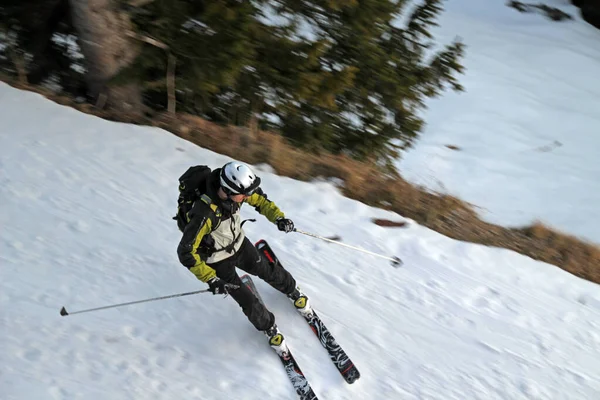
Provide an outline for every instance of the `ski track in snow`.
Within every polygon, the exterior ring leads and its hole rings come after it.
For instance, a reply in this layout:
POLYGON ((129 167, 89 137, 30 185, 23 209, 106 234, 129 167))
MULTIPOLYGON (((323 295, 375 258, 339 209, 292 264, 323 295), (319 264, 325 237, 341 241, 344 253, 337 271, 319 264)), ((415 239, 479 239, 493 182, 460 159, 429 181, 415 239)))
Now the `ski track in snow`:
MULTIPOLYGON (((176 209, 177 179, 191 164, 221 165, 230 159, 198 147, 157 129, 105 122, 0 83, 0 274, 0 398, 4 400, 41 399, 294 399, 294 392, 277 357, 232 300, 205 294, 65 317, 58 315, 62 305, 72 311, 205 288, 179 264, 175 253, 180 234, 171 218, 176 209)), ((298 182, 271 174, 267 165, 258 167, 267 194, 302 228, 325 236, 339 234, 346 243, 385 254, 401 256, 405 266, 397 269, 377 258, 301 235, 282 233, 251 209, 243 209, 243 217, 258 219, 244 226, 250 240, 266 239, 309 296, 324 322, 361 371, 362 378, 353 385, 345 384, 309 328, 285 297, 258 279, 254 280, 320 400, 358 399, 600 399, 600 289, 553 266, 534 261, 513 252, 450 240, 407 219, 407 228, 383 228, 370 223, 372 218, 404 219, 396 214, 371 208, 341 196, 330 182, 298 182)), ((543 141, 526 137, 530 126, 522 118, 508 134, 536 144, 543 141)), ((533 105, 529 111, 556 100, 541 99, 523 86, 519 94, 533 105)), ((488 73, 485 81, 511 94, 506 75, 488 73)), ((497 173, 513 180, 522 177, 523 170, 506 163, 497 173)), ((460 128, 469 125, 469 119, 451 122, 460 128)), ((495 63, 495 57, 483 55, 479 62, 495 63)), ((591 119, 596 118, 593 109, 579 109, 591 119)), ((576 90, 596 91, 583 83, 576 90)), ((496 39, 495 47, 508 46, 507 42, 496 39)), ((525 150, 518 142, 510 151, 525 150)), ((468 11, 485 14, 486 7, 468 11)), ((569 111, 570 103, 561 103, 562 110, 569 111)), ((584 58, 596 59, 592 49, 584 58)))

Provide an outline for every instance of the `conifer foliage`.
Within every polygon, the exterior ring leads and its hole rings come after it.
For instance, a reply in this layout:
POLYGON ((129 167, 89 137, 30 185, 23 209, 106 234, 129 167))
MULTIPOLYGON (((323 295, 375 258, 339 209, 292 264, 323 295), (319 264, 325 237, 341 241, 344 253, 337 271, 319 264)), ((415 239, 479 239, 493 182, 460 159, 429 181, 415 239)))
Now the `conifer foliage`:
POLYGON ((463 90, 456 76, 464 71, 461 62, 465 49, 459 40, 444 46, 434 43, 430 30, 436 25, 436 19, 443 10, 442 0, 421 0, 416 4, 405 0, 116 0, 131 20, 141 48, 134 62, 119 73, 112 83, 135 82, 142 88, 146 105, 155 110, 166 108, 168 98, 167 71, 170 67, 175 78, 177 110, 199 115, 219 122, 240 125, 253 124, 279 132, 295 144, 317 150, 323 149, 388 164, 400 150, 412 144, 425 124, 418 113, 424 108, 426 98, 440 95, 446 89, 463 90))

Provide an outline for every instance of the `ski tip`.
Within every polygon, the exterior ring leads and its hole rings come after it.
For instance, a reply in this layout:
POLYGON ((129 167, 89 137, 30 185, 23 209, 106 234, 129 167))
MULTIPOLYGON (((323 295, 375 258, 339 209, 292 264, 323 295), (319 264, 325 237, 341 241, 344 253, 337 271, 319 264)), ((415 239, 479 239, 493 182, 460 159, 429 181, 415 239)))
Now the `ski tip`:
POLYGON ((341 370, 342 375, 347 383, 350 384, 354 383, 356 381, 361 377, 360 373, 353 363, 351 363, 351 364, 346 370, 342 371, 341 370))
POLYGON ((63 306, 60 311, 60 314, 61 316, 65 316, 69 315, 65 307, 63 306))

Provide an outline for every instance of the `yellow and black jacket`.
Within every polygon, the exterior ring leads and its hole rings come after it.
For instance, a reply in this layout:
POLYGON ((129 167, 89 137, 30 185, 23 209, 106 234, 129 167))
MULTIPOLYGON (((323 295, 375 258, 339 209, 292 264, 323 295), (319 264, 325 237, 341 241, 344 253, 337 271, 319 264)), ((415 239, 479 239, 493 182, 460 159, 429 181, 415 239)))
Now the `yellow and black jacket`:
MULTIPOLYGON (((195 201, 190 211, 186 213, 187 223, 183 230, 183 235, 177 250, 180 262, 192 272, 199 280, 206 282, 216 276, 215 271, 207 264, 212 264, 230 257, 238 251, 244 240, 245 236, 241 225, 240 208, 243 203, 238 204, 228 200, 222 201, 217 194, 219 186, 219 177, 220 169, 215 169, 207 179, 205 194, 195 201)), ((284 218, 284 213, 259 190, 243 201, 254 208, 273 223, 279 218, 284 218)))

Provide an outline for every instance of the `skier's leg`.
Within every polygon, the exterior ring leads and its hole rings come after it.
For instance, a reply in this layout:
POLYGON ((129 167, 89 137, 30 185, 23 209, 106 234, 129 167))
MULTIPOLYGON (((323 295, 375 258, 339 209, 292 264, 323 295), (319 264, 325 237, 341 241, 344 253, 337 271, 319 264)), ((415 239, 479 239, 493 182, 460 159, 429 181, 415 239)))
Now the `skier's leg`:
POLYGON ((296 288, 296 282, 292 275, 284 268, 280 265, 273 268, 267 261, 258 251, 248 238, 245 238, 243 243, 239 251, 239 259, 238 268, 243 270, 262 279, 274 288, 287 295, 293 293, 296 288))
POLYGON ((312 309, 307 295, 297 286, 295 281, 291 274, 278 262, 269 262, 262 256, 262 252, 255 247, 250 245, 252 252, 248 249, 244 249, 245 253, 240 248, 240 254, 244 254, 248 257, 247 261, 249 266, 247 271, 254 273, 282 292, 291 300, 298 311, 304 315, 312 314, 312 309), (262 258, 262 262, 258 261, 253 264, 249 255, 257 252, 262 258))
POLYGON ((236 260, 236 255, 220 262, 209 265, 215 270, 218 277, 229 283, 239 286, 239 289, 230 290, 229 293, 240 306, 248 319, 258 330, 265 331, 273 326, 275 322, 275 317, 242 282, 235 270, 236 260))

